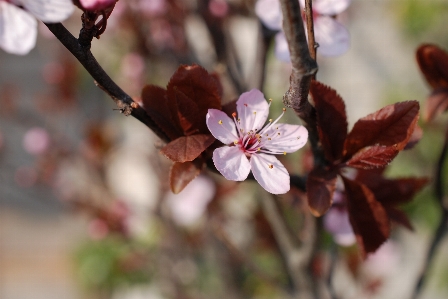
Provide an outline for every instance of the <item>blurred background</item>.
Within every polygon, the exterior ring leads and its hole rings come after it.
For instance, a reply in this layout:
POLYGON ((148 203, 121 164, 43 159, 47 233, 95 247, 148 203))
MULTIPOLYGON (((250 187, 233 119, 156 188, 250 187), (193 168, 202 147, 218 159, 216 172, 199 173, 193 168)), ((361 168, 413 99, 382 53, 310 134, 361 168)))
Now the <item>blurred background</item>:
MULTIPOLYGON (((157 152, 162 144, 149 129, 132 117, 125 117, 116 110, 114 104, 63 46, 40 23, 38 44, 30 54, 21 57, 0 52, 0 299, 105 298, 123 299, 202 298, 287 298, 285 289, 279 286, 288 284, 275 243, 256 202, 262 197, 251 181, 236 185, 212 174, 200 176, 178 195, 171 194, 167 183, 170 162, 157 152)), ((232 101, 243 91, 256 87, 263 81, 266 98, 272 98, 276 116, 282 109, 281 99, 289 84, 290 64, 275 59, 273 40, 268 38, 266 66, 260 66, 260 39, 273 33, 262 26, 254 12, 254 1, 234 0, 187 1, 173 0, 121 0, 117 4, 100 39, 93 41, 92 51, 102 66, 123 89, 137 100, 144 85, 153 84, 164 87, 180 64, 198 63, 210 71, 219 73, 225 88, 223 101, 232 101), (213 48, 213 26, 207 25, 207 16, 226 28, 226 49, 213 48), (230 58, 219 51, 232 53, 230 58)), ((351 43, 349 51, 342 56, 329 58, 318 56, 319 80, 337 90, 345 101, 350 127, 360 118, 390 103, 417 99, 422 105, 430 91, 415 62, 415 50, 421 43, 434 43, 448 50, 447 20, 448 0, 353 0, 349 8, 337 18, 350 31, 351 43)), ((430 184, 405 209, 412 220, 414 231, 397 228, 389 242, 365 262, 357 260, 354 246, 335 245, 328 233, 328 252, 321 255, 324 265, 335 251, 339 254, 334 264, 333 287, 339 298, 409 298, 423 262, 430 238, 438 223, 439 215, 430 184)), ((388 176, 433 176, 442 146, 447 117, 443 115, 431 124, 421 123, 424 133, 423 138, 413 150, 401 153, 387 170, 388 176)), ((448 298, 448 243, 445 239, 438 249, 422 298, 448 298)), ((290 170, 303 174, 303 155, 299 153, 286 162, 290 170)), ((76 36, 82 26, 78 10, 64 25, 76 36)), ((288 121, 300 123, 292 113, 288 112, 288 121)))

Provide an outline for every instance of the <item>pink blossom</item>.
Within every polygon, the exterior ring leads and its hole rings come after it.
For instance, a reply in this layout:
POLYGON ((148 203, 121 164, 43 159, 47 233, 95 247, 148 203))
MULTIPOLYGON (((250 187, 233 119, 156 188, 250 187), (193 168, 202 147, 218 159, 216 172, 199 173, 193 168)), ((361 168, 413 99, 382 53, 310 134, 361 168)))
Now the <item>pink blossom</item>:
POLYGON ((72 14, 74 7, 71 0, 12 0, 8 1, 0 0, 0 47, 7 52, 12 54, 25 55, 35 46, 37 34, 37 22, 34 17, 44 22, 54 23, 62 21, 66 19, 72 14))
POLYGON ((253 89, 242 94, 237 101, 237 113, 233 113, 233 120, 220 110, 209 109, 206 118, 208 128, 214 137, 227 145, 215 150, 213 154, 213 161, 218 171, 228 180, 241 181, 246 179, 250 171, 261 186, 269 192, 275 194, 284 194, 290 190, 290 179, 287 170, 277 158, 272 155, 291 153, 303 147, 307 143, 308 133, 305 127, 299 125, 279 124, 278 121, 284 113, 274 121, 270 118, 268 125, 264 126, 268 116, 270 104, 265 99, 263 94, 258 89, 253 89))
POLYGON ((345 198, 345 194, 338 190, 335 190, 333 198, 333 205, 329 211, 325 215, 323 219, 324 229, 331 233, 335 242, 336 243, 342 246, 350 246, 356 243, 356 237, 351 226, 349 219, 349 215, 346 207, 345 198))
POLYGON ((50 137, 48 133, 45 129, 38 127, 34 127, 27 131, 23 139, 23 146, 25 150, 29 153, 34 155, 38 155, 43 153, 49 148, 50 142, 50 137))
MULTIPOLYGON (((349 48, 350 44, 350 37, 346 28, 333 17, 344 11, 349 5, 352 0, 313 0, 314 25, 315 41, 319 44, 318 53, 327 56, 336 56, 344 54, 349 48)), ((282 16, 279 0, 258 0, 256 4, 255 9, 257 15, 266 27, 273 30, 280 30, 276 37, 276 42, 275 51, 277 58, 283 61, 290 61, 289 51, 282 29, 282 16)), ((299 0, 303 8, 306 0, 299 0)))
POLYGON ((80 3, 84 9, 92 11, 97 10, 103 10, 110 7, 115 4, 115 2, 118 0, 79 0, 80 3))

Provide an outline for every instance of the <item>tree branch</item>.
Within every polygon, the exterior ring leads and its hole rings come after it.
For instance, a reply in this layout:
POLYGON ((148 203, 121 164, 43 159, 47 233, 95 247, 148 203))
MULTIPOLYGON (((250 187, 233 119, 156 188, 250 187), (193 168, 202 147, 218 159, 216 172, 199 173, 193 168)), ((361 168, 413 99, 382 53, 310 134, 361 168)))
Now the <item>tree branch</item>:
POLYGON ((305 0, 305 12, 307 28, 308 38, 308 47, 310 55, 313 60, 316 60, 316 49, 318 45, 316 44, 314 32, 313 9, 312 11, 312 0, 305 0))
POLYGON ((316 223, 314 216, 308 223, 310 227, 307 227, 309 234, 301 243, 292 233, 289 229, 281 212, 277 199, 271 195, 266 193, 261 200, 263 211, 270 225, 286 263, 289 275, 293 283, 296 298, 305 299, 313 298, 313 283, 309 269, 311 260, 314 253, 316 234, 315 235, 316 223))
POLYGON ((88 47, 83 47, 79 42, 61 23, 50 24, 44 23, 49 29, 59 40, 78 60, 95 80, 97 85, 107 93, 114 101, 122 113, 127 116, 131 115, 146 125, 160 138, 166 142, 170 141, 168 138, 147 114, 145 110, 141 107, 113 81, 98 63, 88 47))
POLYGON ((435 254, 436 250, 443 238, 446 234, 448 225, 448 207, 444 203, 445 199, 444 184, 445 180, 443 177, 443 170, 446 160, 448 153, 448 129, 445 134, 445 141, 437 165, 435 176, 435 186, 434 193, 438 201, 439 206, 442 211, 441 219, 434 235, 426 256, 424 264, 416 284, 412 297, 414 299, 418 297, 422 290, 427 277, 429 267, 431 264, 435 254))

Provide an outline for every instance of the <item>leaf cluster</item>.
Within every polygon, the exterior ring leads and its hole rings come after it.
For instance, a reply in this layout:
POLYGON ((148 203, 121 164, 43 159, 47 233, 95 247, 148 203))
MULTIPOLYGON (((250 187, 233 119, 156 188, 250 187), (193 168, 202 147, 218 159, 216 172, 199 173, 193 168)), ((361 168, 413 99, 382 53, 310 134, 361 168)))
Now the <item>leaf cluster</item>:
POLYGON ((417 123, 419 115, 419 105, 417 101, 410 101, 392 104, 358 120, 350 132, 348 132, 345 105, 341 97, 332 89, 317 81, 313 81, 310 90, 316 112, 318 133, 325 159, 324 165, 315 165, 308 177, 307 184, 308 203, 312 213, 316 216, 322 216, 331 206, 338 176, 341 176, 344 185, 350 221, 362 251, 364 255, 374 251, 387 240, 390 234, 390 220, 395 221, 411 229, 410 223, 405 214, 396 208, 397 205, 410 201, 413 195, 425 185, 428 180, 421 178, 393 179, 385 179, 382 174, 385 167, 410 143, 414 144, 419 137, 417 123), (346 168, 354 168, 358 171, 354 178, 347 175, 346 168))

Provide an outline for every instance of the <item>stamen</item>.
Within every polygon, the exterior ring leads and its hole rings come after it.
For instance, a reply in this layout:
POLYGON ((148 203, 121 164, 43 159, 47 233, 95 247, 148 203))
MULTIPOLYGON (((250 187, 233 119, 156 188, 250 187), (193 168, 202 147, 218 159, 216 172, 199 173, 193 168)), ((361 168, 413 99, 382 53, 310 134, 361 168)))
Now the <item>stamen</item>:
POLYGON ((219 120, 218 122, 221 126, 223 124, 222 120, 219 120))
POLYGON ((269 166, 270 169, 273 169, 273 165, 271 163, 269 166))
POLYGON ((283 155, 286 155, 288 153, 284 152, 283 151, 283 155))

